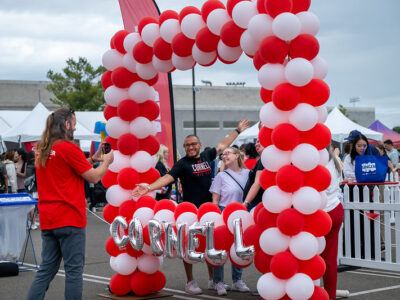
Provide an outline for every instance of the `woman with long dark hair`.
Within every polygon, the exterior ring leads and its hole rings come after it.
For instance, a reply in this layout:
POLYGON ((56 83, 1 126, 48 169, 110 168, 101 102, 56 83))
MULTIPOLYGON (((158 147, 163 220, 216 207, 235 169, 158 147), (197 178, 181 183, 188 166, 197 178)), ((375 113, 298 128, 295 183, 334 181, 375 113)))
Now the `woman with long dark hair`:
POLYGON ((369 146, 368 139, 362 134, 361 134, 354 138, 352 142, 351 150, 349 154, 344 158, 343 167, 344 179, 351 181, 355 181, 355 158, 360 155, 364 155, 369 146))
POLYGON ((26 158, 27 160, 26 151, 20 148, 15 151, 15 155, 14 159, 16 167, 17 181, 17 193, 26 192, 26 187, 25 189, 24 181, 26 177, 26 167, 27 163, 26 158))

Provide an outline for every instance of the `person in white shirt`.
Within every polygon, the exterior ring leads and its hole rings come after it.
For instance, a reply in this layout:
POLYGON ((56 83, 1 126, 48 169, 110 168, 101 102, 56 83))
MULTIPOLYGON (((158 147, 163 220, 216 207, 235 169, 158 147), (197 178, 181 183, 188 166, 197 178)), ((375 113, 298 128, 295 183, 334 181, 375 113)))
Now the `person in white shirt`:
POLYGON ((386 150, 388 156, 393 165, 394 169, 397 169, 399 161, 399 154, 397 150, 394 147, 392 140, 389 139, 384 141, 384 146, 386 150))
POLYGON ((349 181, 351 182, 355 181, 355 160, 356 156, 360 155, 364 155, 366 150, 367 149, 369 144, 367 139, 364 135, 360 134, 352 141, 352 145, 350 154, 347 155, 344 159, 343 165, 343 169, 344 179, 349 181))

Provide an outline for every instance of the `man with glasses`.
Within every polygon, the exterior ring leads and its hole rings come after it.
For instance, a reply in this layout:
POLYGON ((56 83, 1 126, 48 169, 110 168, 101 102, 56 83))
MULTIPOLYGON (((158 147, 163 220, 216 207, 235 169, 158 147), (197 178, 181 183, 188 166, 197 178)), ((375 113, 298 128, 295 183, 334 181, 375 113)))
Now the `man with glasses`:
MULTIPOLYGON (((237 128, 221 140, 216 147, 209 148, 201 152, 202 145, 199 138, 195 135, 188 135, 184 140, 183 146, 185 150, 186 155, 177 162, 167 174, 150 184, 141 183, 133 191, 133 196, 138 197, 142 196, 149 192, 159 189, 170 184, 179 179, 182 185, 183 201, 187 201, 193 203, 198 207, 203 203, 212 201, 212 196, 209 191, 212 180, 212 170, 209 164, 215 160, 217 156, 232 143, 241 132, 249 127, 249 120, 241 120, 238 124, 237 128)), ((197 284, 193 277, 192 265, 188 263, 184 262, 185 269, 187 280, 185 291, 190 294, 200 294, 202 291, 197 284)), ((212 268, 209 267, 209 278, 212 278, 212 268)), ((214 288, 212 279, 209 284, 210 289, 214 288)))

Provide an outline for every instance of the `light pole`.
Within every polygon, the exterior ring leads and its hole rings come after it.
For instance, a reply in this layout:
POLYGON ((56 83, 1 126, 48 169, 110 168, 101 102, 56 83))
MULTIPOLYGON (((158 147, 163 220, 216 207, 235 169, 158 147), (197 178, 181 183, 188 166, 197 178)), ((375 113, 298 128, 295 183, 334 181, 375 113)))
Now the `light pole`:
POLYGON ((351 97, 349 100, 350 103, 353 103, 353 107, 355 107, 356 102, 359 102, 360 101, 360 97, 356 96, 357 97, 351 97))
POLYGON ((193 123, 194 135, 197 135, 196 116, 196 95, 195 78, 195 67, 193 67, 192 70, 192 90, 193 108, 193 123))

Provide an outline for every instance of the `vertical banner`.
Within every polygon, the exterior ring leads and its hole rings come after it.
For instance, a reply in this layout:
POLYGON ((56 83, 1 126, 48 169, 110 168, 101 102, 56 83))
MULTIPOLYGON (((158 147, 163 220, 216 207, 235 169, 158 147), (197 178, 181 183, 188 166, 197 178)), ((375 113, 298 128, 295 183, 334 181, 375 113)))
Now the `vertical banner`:
MULTIPOLYGON (((158 81, 153 87, 158 91, 159 95, 160 116, 156 122, 159 122, 159 131, 156 136, 158 141, 168 147, 169 153, 174 154, 169 156, 169 165, 172 166, 176 157, 176 148, 173 98, 171 77, 170 74, 164 73, 158 73, 159 77, 158 81)), ((157 17, 159 16, 159 11, 156 3, 152 0, 119 0, 119 3, 125 29, 131 32, 134 32, 136 27, 141 19, 146 16, 157 17)))

